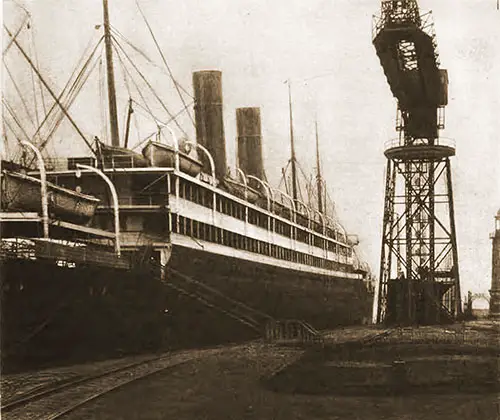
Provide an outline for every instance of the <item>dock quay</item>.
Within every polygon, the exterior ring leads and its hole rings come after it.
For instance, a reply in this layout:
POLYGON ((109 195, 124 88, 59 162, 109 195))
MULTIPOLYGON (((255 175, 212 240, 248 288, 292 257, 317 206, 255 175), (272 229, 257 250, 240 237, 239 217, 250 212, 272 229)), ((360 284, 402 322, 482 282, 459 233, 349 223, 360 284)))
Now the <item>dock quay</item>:
MULTIPOLYGON (((98 418, 107 419, 154 418, 158 413, 165 412, 177 419, 205 418, 209 419, 230 418, 287 419, 318 418, 352 418, 353 409, 363 419, 437 418, 446 420, 460 417, 493 420, 498 418, 499 408, 497 395, 500 389, 498 336, 500 327, 498 322, 483 319, 454 325, 383 329, 379 326, 349 327, 321 333, 324 339, 321 345, 290 345, 258 340, 240 344, 230 344, 207 349, 184 350, 166 355, 145 355, 78 365, 47 369, 27 374, 3 375, 2 384, 4 405, 24 394, 31 395, 55 383, 66 383, 92 375, 152 361, 159 357, 170 357, 155 374, 130 382, 113 392, 104 392, 92 400, 80 402, 74 395, 71 405, 77 407, 66 415, 68 419, 98 418)), ((12 418, 7 411, 4 418, 12 418)))

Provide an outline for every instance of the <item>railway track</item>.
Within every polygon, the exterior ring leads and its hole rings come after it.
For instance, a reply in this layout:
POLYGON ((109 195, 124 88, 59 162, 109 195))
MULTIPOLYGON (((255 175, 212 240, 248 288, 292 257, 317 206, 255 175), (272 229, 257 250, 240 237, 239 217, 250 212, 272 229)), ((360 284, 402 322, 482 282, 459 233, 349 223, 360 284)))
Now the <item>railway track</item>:
MULTIPOLYGON (((229 348, 235 348, 243 344, 234 344, 209 348, 175 352, 123 364, 90 374, 74 375, 70 378, 64 378, 33 388, 18 396, 11 398, 1 406, 1 415, 4 420, 17 419, 36 420, 40 419, 49 420, 59 419, 90 402, 126 385, 159 372, 170 370, 197 359, 215 354, 229 348)), ((384 338, 393 331, 385 330, 376 334, 370 334, 346 342, 361 344, 370 344, 384 338)))
POLYGON ((184 351, 163 355, 138 362, 131 363, 101 372, 73 379, 58 381, 10 400, 1 407, 1 415, 3 420, 15 419, 36 420, 40 419, 49 420, 59 419, 91 401, 121 387, 159 372, 170 370, 189 362, 222 351, 224 347, 218 347, 207 349, 184 351))

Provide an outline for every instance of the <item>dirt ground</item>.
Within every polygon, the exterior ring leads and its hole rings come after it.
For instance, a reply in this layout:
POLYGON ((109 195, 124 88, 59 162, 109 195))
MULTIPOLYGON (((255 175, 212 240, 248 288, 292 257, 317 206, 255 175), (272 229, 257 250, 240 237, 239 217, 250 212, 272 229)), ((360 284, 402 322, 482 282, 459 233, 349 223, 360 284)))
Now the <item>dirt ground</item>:
POLYGON ((306 349, 255 343, 238 346, 139 381, 97 400, 72 414, 71 419, 284 419, 417 420, 441 419, 445 420, 468 419, 499 420, 499 364, 497 340, 499 329, 492 324, 483 323, 454 329, 421 329, 418 334, 401 331, 375 344, 361 348, 353 344, 326 344, 324 348, 306 349), (474 341, 466 342, 472 336, 474 341))

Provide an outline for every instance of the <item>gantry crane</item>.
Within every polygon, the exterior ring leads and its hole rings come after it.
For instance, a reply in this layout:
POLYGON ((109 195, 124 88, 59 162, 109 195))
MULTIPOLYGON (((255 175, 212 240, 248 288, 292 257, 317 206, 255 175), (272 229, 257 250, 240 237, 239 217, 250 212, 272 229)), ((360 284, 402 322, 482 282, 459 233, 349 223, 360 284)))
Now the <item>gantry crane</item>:
POLYGON ((458 257, 453 202, 450 157, 456 155, 454 142, 439 136, 439 131, 444 128, 444 109, 447 104, 448 84, 447 71, 440 68, 433 24, 430 13, 421 14, 416 0, 381 0, 381 15, 374 20, 373 42, 391 90, 398 103, 396 126, 399 136, 387 142, 384 153, 387 159, 385 194, 377 317, 377 321, 392 324, 429 324, 453 321, 461 313, 458 257))

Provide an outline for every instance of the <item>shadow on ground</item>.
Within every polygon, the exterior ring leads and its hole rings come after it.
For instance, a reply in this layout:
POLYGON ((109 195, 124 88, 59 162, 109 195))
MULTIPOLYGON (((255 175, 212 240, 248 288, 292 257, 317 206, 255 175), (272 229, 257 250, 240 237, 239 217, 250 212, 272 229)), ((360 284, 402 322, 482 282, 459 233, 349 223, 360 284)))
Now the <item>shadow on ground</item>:
POLYGON ((382 342, 365 346, 353 344, 312 349, 307 350, 298 361, 269 377, 262 379, 263 386, 269 390, 280 393, 355 396, 393 396, 427 394, 490 394, 500 392, 500 380, 498 358, 500 352, 497 348, 468 346, 453 344, 444 344, 386 343, 382 342))

